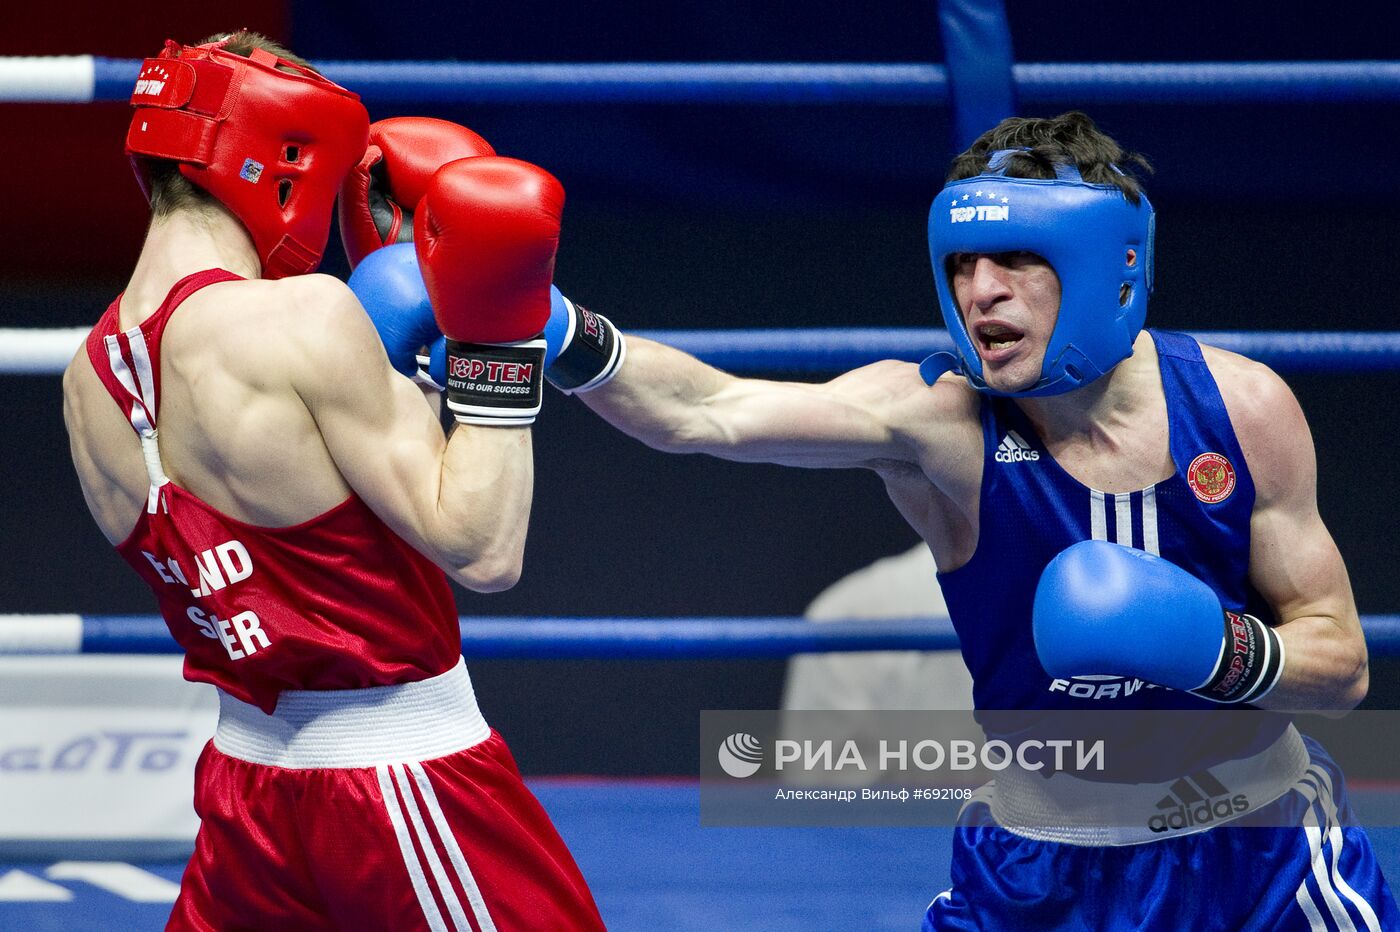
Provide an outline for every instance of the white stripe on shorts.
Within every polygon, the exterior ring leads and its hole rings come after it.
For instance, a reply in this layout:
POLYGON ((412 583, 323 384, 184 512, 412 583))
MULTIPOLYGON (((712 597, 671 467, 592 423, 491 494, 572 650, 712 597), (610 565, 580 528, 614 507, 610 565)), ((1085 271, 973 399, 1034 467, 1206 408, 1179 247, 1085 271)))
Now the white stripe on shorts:
POLYGON ((1344 836, 1334 798, 1330 777, 1322 771, 1321 799, 1330 829, 1327 834, 1332 846, 1333 854, 1331 876, 1334 888, 1352 904, 1364 921, 1369 932, 1381 932, 1378 917, 1370 904, 1354 890, 1340 872, 1340 859, 1344 841, 1344 836))
POLYGON ((446 926, 432 894, 409 832, 388 765, 377 765, 376 770, 385 808, 396 835, 405 866, 431 932, 447 932, 446 926))
POLYGON ((482 932, 498 932, 474 876, 443 812, 425 770, 419 762, 412 762, 407 765, 417 784, 458 880, 466 894, 475 919, 482 932))
MULTIPOLYGON (((1302 825, 1308 839, 1312 874, 1329 914, 1341 932, 1355 932, 1356 926, 1338 895, 1344 896, 1360 914, 1369 932, 1380 932, 1379 920, 1373 909, 1340 875, 1339 861, 1344 839, 1333 797, 1330 778, 1321 767, 1309 767, 1299 787, 1309 807, 1302 825), (1323 839, 1331 846, 1331 864, 1329 869, 1323 839)), ((1308 917, 1312 929, 1325 930, 1327 926, 1311 898, 1305 879, 1295 893, 1295 899, 1308 917)))
MULTIPOLYGON (((427 830, 417 800, 412 791, 409 777, 402 764, 390 764, 389 769, 397 786, 409 819, 409 826, 419 842, 418 847, 425 856, 434 881, 452 919, 455 932, 472 932, 458 895, 449 881, 437 848, 427 830)), ((439 833, 443 827, 439 825, 439 833)))
POLYGON ((497 932, 497 928, 486 906, 481 891, 443 811, 425 769, 417 762, 378 765, 376 769, 386 809, 396 834, 403 859, 429 927, 436 932, 447 932, 447 926, 433 893, 433 884, 446 906, 455 932, 497 932), (469 920, 460 895, 456 892, 439 852, 439 845, 445 850, 455 878, 465 893, 475 926, 469 920), (422 808, 427 810, 438 840, 429 833, 422 808), (413 792, 415 783, 425 805, 421 806, 413 792))
MULTIPOLYGON (((1306 875, 1295 892, 1295 900, 1308 920, 1310 932, 1328 932, 1326 924, 1307 887, 1307 877, 1306 875)), ((1315 818, 1315 813, 1312 807, 1311 798, 1316 789, 1308 777, 1315 777, 1315 770, 1310 768, 1300 781, 1299 790, 1309 802, 1309 810, 1304 819, 1304 828, 1308 838, 1310 853, 1310 862, 1315 865, 1319 855, 1319 847, 1306 827, 1309 820, 1315 818)))
MULTIPOLYGON (((1319 785, 1324 777, 1316 766, 1309 768, 1301 782, 1307 788, 1302 791, 1309 806, 1302 825, 1308 841, 1312 877, 1317 883, 1322 900, 1337 927, 1343 932, 1356 932, 1355 927, 1332 886, 1322 846, 1322 832, 1319 822, 1319 785)), ((1302 905, 1302 898, 1312 895, 1306 890, 1306 877, 1294 896, 1302 905)))

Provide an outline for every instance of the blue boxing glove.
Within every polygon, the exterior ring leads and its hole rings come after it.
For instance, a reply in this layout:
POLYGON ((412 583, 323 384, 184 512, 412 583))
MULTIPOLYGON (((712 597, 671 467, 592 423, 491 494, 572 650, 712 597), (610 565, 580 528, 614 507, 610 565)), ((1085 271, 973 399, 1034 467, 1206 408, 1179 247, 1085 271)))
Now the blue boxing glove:
POLYGON ((440 335, 412 242, 385 246, 366 255, 352 273, 348 283, 369 315, 384 345, 391 364, 398 372, 411 377, 419 374, 418 352, 420 348, 440 340, 440 335))
MULTIPOLYGON (((380 248, 365 256, 348 281, 374 322, 395 369, 441 389, 447 380, 446 341, 437 327, 413 244, 403 243, 380 248), (419 347, 428 346, 427 355, 418 355, 419 347)), ((547 380, 566 394, 589 391, 609 381, 625 361, 626 349, 624 335, 606 318, 574 304, 553 285, 550 287, 551 309, 544 331, 547 346, 544 362, 547 380)))
POLYGON ((545 363, 547 379, 558 389, 567 394, 582 393, 601 386, 616 375, 626 357, 626 344, 623 335, 607 318, 589 311, 566 298, 555 288, 551 288, 551 314, 543 332, 548 346, 545 363))
MULTIPOLYGON (((546 378, 557 388, 567 394, 588 391, 605 383, 615 375, 625 358, 625 338, 605 317, 586 310, 564 297, 557 287, 550 286, 551 310, 544 332, 547 347, 544 361, 546 378)), ((442 338, 432 344, 427 363, 427 378, 439 386, 446 383, 446 339, 442 338)))
POLYGON ((1264 697, 1279 681, 1285 657, 1278 633, 1253 616, 1225 611, 1215 593, 1204 582, 1161 557, 1106 541, 1082 541, 1064 550, 1045 568, 1036 591, 1033 612, 1033 637, 1042 666, 1053 677, 1105 674, 1131 676, 1224 703, 1254 702, 1264 697))

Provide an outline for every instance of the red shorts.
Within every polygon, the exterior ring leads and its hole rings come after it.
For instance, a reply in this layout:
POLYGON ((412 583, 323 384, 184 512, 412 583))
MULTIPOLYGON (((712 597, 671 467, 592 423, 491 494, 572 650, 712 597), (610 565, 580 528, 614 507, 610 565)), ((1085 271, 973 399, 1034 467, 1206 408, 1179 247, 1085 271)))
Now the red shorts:
MULTIPOLYGON (((247 731, 226 740, 225 714, 234 700, 224 699, 219 730, 197 765, 195 806, 202 823, 168 929, 276 929, 455 930, 459 932, 589 930, 604 928, 585 881, 543 808, 526 788, 504 740, 477 717, 473 733, 485 736, 463 749, 443 755, 362 766, 270 766, 269 758, 297 764, 328 758, 338 765, 349 753, 383 757, 378 743, 390 739, 422 749, 445 736, 429 721, 427 746, 417 733, 401 737, 406 726, 424 730, 424 711, 412 702, 413 726, 383 718, 366 723, 341 709, 332 728, 295 721, 292 737, 274 754, 259 734, 247 745, 247 731), (228 745, 250 753, 231 756, 228 745)), ((286 731, 282 701, 269 723, 286 731)), ((458 708, 444 727, 460 732, 462 719, 458 708)), ((335 693, 362 694, 401 687, 384 687, 335 693)))

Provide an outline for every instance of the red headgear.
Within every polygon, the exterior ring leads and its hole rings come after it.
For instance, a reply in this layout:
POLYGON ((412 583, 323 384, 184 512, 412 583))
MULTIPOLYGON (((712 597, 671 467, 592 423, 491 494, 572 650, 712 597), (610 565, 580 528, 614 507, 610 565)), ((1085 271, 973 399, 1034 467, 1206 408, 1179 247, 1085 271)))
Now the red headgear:
POLYGON ((125 145, 147 198, 151 188, 142 156, 176 160, 183 176, 221 201, 248 229, 261 260, 263 276, 269 279, 310 272, 318 266, 328 239, 335 198, 341 182, 367 149, 369 118, 358 96, 308 69, 257 48, 247 57, 223 51, 225 41, 191 48, 169 40, 159 57, 145 60, 130 101, 135 108, 125 145))

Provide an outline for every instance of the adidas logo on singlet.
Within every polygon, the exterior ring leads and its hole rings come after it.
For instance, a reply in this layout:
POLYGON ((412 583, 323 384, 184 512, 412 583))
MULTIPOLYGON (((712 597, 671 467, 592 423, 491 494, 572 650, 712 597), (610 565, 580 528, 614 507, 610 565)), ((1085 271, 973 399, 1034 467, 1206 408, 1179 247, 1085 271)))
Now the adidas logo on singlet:
POLYGON ((1149 818, 1148 827, 1152 832, 1157 833, 1207 825, 1218 820, 1227 820, 1250 809, 1247 797, 1242 792, 1231 795, 1227 787, 1207 770, 1203 769, 1172 782, 1169 794, 1156 803, 1159 813, 1149 818))
POLYGON ((1039 452, 1031 448, 1017 432, 1011 430, 1004 436, 995 453, 995 461, 1003 463, 1013 463, 1025 461, 1035 462, 1041 458, 1039 452))

